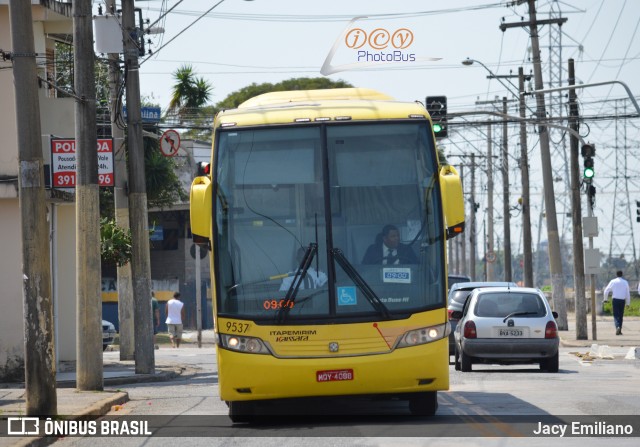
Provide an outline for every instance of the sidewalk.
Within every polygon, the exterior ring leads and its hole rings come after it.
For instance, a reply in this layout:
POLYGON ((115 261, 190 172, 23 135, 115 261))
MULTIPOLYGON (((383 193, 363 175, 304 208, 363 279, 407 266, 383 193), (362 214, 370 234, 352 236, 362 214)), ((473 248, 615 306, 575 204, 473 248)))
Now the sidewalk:
MULTIPOLYGON (((151 374, 135 374, 135 361, 131 360, 120 361, 118 357, 103 356, 103 377, 104 391, 77 391, 75 382, 76 378, 75 362, 62 362, 59 366, 56 376, 56 390, 58 415, 71 419, 79 418, 85 416, 102 416, 124 404, 129 401, 128 393, 118 390, 118 386, 125 384, 167 381, 182 375, 187 370, 185 366, 164 361, 156 356, 155 363, 155 372, 151 374)), ((4 418, 16 416, 25 416, 26 397, 24 383, 0 383, 0 417, 4 418)), ((55 442, 56 438, 45 438, 27 437, 23 438, 9 437, 0 437, 0 447, 11 446, 45 446, 55 442)), ((197 333, 193 331, 185 331, 182 343, 186 346, 194 346, 197 338, 197 333)), ((212 345, 214 339, 213 330, 203 330, 202 335, 202 345, 212 345)), ((168 345, 160 345, 160 350, 174 350, 168 345)), ((6 427, 0 427, 0 432, 6 433, 6 427)), ((117 346, 112 348, 117 351, 117 346)))
POLYGON ((597 339, 593 341, 592 322, 591 314, 587 315, 586 323, 587 335, 588 340, 577 340, 575 314, 571 313, 567 315, 568 331, 559 331, 559 335, 561 340, 561 346, 566 347, 590 347, 594 344, 605 345, 612 347, 640 347, 640 317, 631 317, 625 316, 623 322, 622 335, 616 336, 613 317, 607 316, 596 315, 596 333, 597 339))

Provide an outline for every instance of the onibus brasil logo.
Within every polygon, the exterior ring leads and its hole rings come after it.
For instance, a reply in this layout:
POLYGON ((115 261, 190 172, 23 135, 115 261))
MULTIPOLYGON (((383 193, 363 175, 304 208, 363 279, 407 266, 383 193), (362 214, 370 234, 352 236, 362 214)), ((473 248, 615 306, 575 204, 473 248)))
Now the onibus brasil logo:
POLYGON ((407 63, 439 60, 442 58, 420 57, 410 50, 415 38, 410 28, 402 27, 395 29, 390 29, 379 27, 369 31, 359 27, 354 26, 355 22, 367 16, 360 16, 352 19, 344 30, 334 43, 327 56, 320 70, 321 74, 327 75, 342 71, 386 65, 394 63, 407 63), (336 53, 343 45, 353 51, 354 62, 333 66, 332 61, 336 53))

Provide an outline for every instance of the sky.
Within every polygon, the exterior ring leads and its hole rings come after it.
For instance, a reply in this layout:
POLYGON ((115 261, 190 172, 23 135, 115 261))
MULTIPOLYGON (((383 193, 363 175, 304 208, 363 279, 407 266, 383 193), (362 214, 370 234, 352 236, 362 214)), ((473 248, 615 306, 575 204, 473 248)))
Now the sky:
MULTIPOLYGON (((449 112, 471 111, 494 106, 476 104, 512 95, 498 80, 486 78, 489 72, 499 75, 516 74, 521 65, 527 74, 532 71, 529 32, 521 26, 500 31, 499 24, 528 21, 528 5, 505 0, 450 0, 437 2, 428 0, 324 0, 320 2, 293 0, 183 0, 140 0, 135 3, 152 24, 158 20, 162 11, 178 5, 154 26, 164 27, 164 33, 150 36, 153 55, 141 59, 140 78, 142 95, 167 108, 174 82, 173 73, 184 64, 192 65, 197 76, 205 78, 213 87, 211 103, 223 100, 228 94, 252 83, 277 82, 290 78, 323 76, 320 70, 335 44, 332 66, 351 64, 357 61, 357 50, 346 47, 344 32, 357 27, 370 38, 379 28, 392 33, 409 30, 413 38, 410 45, 399 50, 401 55, 414 57, 415 61, 349 69, 328 75, 330 79, 347 81, 355 86, 375 89, 401 100, 424 101, 426 96, 447 95, 449 112), (482 62, 467 66, 460 63, 467 58, 482 62)), ((552 78, 566 86, 568 58, 574 58, 577 83, 594 83, 617 80, 627 83, 636 98, 640 92, 640 0, 537 0, 538 20, 552 16, 568 18, 558 33, 546 25, 539 30, 545 87, 552 78), (551 46, 561 64, 552 64, 551 46)), ((640 122, 637 118, 624 121, 593 120, 581 128, 581 136, 596 145, 597 198, 596 213, 603 215, 599 225, 603 237, 595 244, 604 253, 633 255, 636 249, 640 225, 635 223, 635 199, 640 200, 640 186, 625 166, 637 166, 640 155, 638 147, 640 122)), ((635 112, 624 89, 618 85, 588 88, 578 91, 582 114, 596 117, 635 112)), ((465 129, 440 142, 453 163, 466 164, 470 153, 486 154, 486 130, 465 129)), ((534 221, 543 212, 537 140, 534 134, 529 141, 534 221)), ((568 202, 565 151, 559 143, 553 153, 559 209, 568 202)), ((510 187, 514 195, 509 204, 516 205, 519 188, 517 128, 513 125, 510 129, 510 187)), ((512 211, 514 253, 522 250, 518 245, 518 209, 512 211)), ((559 224, 564 237, 570 242, 570 219, 559 216, 559 224)), ((486 204, 486 191, 480 178, 478 196, 482 209, 486 204)), ((551 141, 562 141, 562 132, 555 132, 551 141)), ((360 50, 374 51, 369 41, 360 50)), ((496 196, 495 210, 501 210, 500 198, 496 196)), ((397 51, 390 43, 382 52, 397 51)))

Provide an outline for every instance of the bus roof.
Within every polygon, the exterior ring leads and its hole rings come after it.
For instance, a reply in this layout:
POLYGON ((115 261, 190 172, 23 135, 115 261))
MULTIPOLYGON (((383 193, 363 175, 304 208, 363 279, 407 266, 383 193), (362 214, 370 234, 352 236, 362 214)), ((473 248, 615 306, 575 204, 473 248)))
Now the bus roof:
POLYGON ((216 126, 243 126, 292 123, 306 120, 354 120, 402 119, 428 117, 426 110, 420 103, 394 101, 392 97, 370 89, 354 88, 287 91, 266 93, 247 100, 236 109, 224 110, 217 115, 216 126))

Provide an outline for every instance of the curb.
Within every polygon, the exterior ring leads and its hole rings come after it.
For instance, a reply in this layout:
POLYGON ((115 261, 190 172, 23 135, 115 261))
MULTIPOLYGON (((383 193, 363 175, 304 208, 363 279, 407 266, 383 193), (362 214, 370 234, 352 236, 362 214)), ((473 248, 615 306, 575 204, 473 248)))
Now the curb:
MULTIPOLYGON (((103 378, 103 384, 106 386, 115 386, 129 384, 155 382, 168 381, 180 376, 185 368, 180 367, 175 369, 165 369, 153 374, 139 374, 121 377, 103 378)), ((57 388, 76 388, 76 380, 58 381, 56 387, 57 388)))
MULTIPOLYGON (((88 416, 102 416, 109 412, 114 405, 120 405, 129 401, 129 395, 125 392, 116 392, 111 396, 106 398, 79 412, 72 414, 68 419, 73 420, 88 416)), ((42 436, 44 437, 32 438, 24 438, 17 441, 13 446, 22 447, 43 447, 48 446, 63 438, 55 436, 42 436)))

